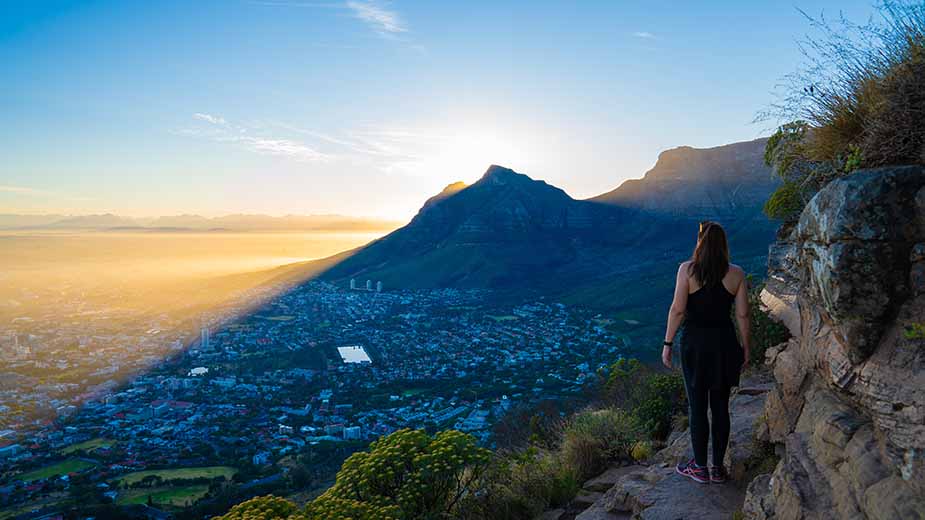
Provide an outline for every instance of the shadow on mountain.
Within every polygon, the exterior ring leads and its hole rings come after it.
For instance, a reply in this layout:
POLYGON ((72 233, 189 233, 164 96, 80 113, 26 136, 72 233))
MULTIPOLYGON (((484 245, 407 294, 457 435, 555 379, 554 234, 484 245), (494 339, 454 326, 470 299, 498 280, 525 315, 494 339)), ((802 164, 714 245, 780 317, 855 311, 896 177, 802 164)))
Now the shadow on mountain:
POLYGON ((576 200, 557 187, 494 164, 472 186, 455 182, 427 201, 409 224, 362 247, 321 260, 280 267, 277 279, 295 283, 318 278, 348 288, 350 280, 381 282, 386 289, 491 288, 500 300, 544 297, 604 310, 662 307, 668 300, 678 263, 690 255, 699 221, 708 219, 720 221, 727 229, 735 261, 751 272, 763 271, 768 245, 773 239, 776 226, 761 213, 761 206, 777 184, 763 161, 764 139, 703 150, 683 147, 663 152, 654 168, 642 179, 629 180, 611 192, 586 200, 576 200))

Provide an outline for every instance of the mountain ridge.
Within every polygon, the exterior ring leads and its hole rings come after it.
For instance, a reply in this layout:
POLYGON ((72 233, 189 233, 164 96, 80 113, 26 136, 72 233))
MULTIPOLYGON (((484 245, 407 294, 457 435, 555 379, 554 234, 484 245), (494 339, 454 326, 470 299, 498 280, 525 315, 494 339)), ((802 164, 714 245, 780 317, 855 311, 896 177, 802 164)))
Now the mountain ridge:
POLYGON ((480 179, 472 184, 454 183, 427 200, 409 224, 363 247, 340 256, 320 273, 321 278, 345 285, 350 278, 383 280, 385 287, 415 289, 448 287, 493 289, 516 293, 554 294, 558 297, 595 292, 600 299, 612 298, 613 285, 653 276, 659 280, 672 273, 692 249, 698 220, 718 217, 726 225, 737 261, 756 267, 762 265, 777 225, 761 214, 761 206, 773 188, 774 182, 761 182, 744 197, 708 198, 712 194, 738 186, 738 192, 755 179, 771 176, 764 165, 755 161, 763 139, 704 150, 680 148, 661 153, 659 162, 644 178, 592 199, 574 199, 560 188, 499 165, 490 165, 480 179), (651 190, 682 202, 679 212, 652 204, 651 190))

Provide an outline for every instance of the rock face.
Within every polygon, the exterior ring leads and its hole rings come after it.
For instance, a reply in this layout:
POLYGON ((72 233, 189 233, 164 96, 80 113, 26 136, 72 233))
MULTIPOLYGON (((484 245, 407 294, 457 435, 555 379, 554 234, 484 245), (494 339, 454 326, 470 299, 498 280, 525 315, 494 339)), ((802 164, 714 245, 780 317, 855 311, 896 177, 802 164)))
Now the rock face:
POLYGON ((764 152, 767 138, 704 149, 700 149, 684 146, 664 151, 659 155, 656 165, 641 179, 627 180, 616 189, 591 199, 597 202, 625 205, 667 214, 693 216, 723 221, 731 217, 764 220, 761 210, 768 196, 780 182, 764 162, 764 152))
POLYGON ((784 456, 772 474, 758 477, 750 484, 743 509, 747 517, 757 519, 925 519, 925 332, 925 244, 925 169, 915 166, 861 171, 835 181, 819 192, 804 210, 797 225, 773 247, 769 260, 770 280, 763 299, 791 330, 793 339, 766 354, 776 382, 765 404, 766 429, 762 433, 784 456))

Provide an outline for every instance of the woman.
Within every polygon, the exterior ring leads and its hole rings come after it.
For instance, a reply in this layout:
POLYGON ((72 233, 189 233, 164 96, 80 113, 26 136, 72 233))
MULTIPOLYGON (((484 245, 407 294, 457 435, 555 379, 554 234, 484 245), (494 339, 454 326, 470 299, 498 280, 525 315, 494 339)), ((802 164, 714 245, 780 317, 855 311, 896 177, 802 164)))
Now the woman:
POLYGON ((677 276, 673 302, 670 309, 662 356, 665 367, 672 368, 672 341, 683 320, 684 325, 680 335, 681 364, 689 403, 689 422, 694 458, 678 464, 676 472, 701 483, 727 481, 728 475, 723 463, 729 437, 730 425, 728 405, 731 387, 738 385, 740 370, 749 360, 749 318, 746 275, 741 268, 729 263, 729 253, 725 231, 717 222, 701 222, 696 246, 691 259, 681 264, 677 276), (740 348, 730 314, 733 303, 741 339, 740 348), (712 466, 707 467, 707 447, 712 433, 712 466), (712 424, 708 423, 707 407, 711 410, 712 424))

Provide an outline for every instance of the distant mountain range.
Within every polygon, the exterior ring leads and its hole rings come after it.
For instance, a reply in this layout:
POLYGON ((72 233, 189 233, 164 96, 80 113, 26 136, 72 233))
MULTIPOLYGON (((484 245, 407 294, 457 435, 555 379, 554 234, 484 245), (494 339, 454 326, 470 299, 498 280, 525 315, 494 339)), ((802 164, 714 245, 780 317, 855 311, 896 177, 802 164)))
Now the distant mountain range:
POLYGON ((561 300, 597 304, 612 308, 658 302, 670 297, 670 287, 677 265, 691 254, 699 220, 715 219, 723 223, 729 233, 734 261, 755 272, 763 271, 766 254, 777 226, 763 215, 760 208, 777 184, 762 160, 765 139, 708 149, 678 148, 662 153, 655 167, 642 179, 625 182, 615 190, 587 200, 576 200, 557 187, 493 164, 475 184, 454 183, 427 201, 409 224, 361 248, 304 266, 308 273, 346 286, 350 278, 382 280, 386 288, 494 288, 501 293, 551 295, 561 300))
POLYGON ((179 232, 184 231, 386 231, 394 229, 401 225, 399 222, 369 218, 337 215, 290 215, 278 217, 263 215, 240 214, 209 218, 198 215, 183 215, 146 218, 132 218, 111 214, 73 216, 57 215, 22 215, 8 214, 0 216, 0 229, 11 230, 45 229, 54 230, 126 230, 179 232))

